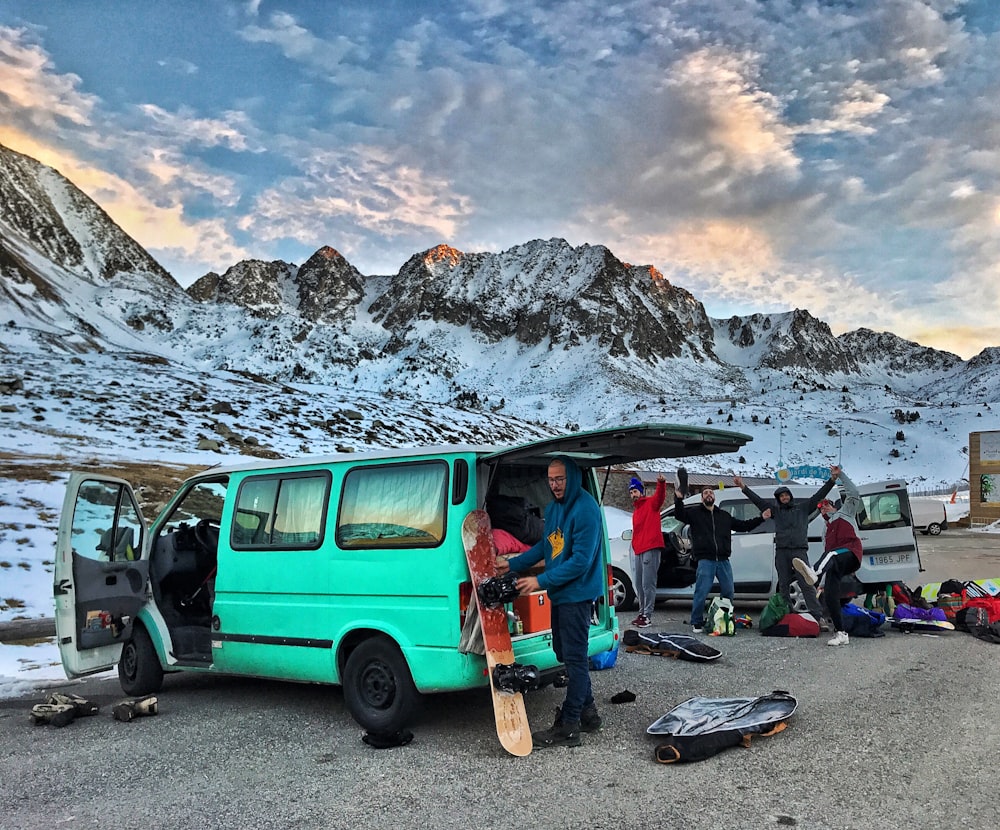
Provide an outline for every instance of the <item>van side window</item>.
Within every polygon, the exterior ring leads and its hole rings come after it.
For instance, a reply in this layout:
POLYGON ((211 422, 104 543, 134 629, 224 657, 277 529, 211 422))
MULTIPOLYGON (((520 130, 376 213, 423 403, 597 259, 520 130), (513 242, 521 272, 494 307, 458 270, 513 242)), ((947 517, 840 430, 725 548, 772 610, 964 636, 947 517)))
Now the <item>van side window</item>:
POLYGON ((232 532, 233 549, 246 548, 312 549, 319 547, 322 541, 330 487, 331 477, 326 471, 313 473, 252 477, 242 483, 237 497, 232 532))
POLYGON ((435 547, 443 541, 445 532, 446 503, 448 494, 448 466, 445 462, 429 461, 352 468, 344 477, 335 538, 339 547, 347 549, 372 548, 420 548, 435 547))

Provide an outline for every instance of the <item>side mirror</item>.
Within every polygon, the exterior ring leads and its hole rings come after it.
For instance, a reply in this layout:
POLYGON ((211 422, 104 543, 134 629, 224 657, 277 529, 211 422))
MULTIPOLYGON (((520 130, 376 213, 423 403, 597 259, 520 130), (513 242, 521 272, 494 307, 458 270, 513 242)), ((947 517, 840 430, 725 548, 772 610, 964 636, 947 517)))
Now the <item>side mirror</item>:
POLYGON ((630 541, 633 537, 633 531, 630 529, 626 529, 621 533, 621 538, 626 541, 630 541))

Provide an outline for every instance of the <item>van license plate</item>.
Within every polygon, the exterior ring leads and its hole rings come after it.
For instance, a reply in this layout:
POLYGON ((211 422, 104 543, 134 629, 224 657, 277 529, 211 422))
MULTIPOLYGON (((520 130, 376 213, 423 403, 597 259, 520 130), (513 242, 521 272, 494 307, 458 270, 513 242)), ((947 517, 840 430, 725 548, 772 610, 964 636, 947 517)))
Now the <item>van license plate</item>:
POLYGON ((871 555, 869 558, 871 565, 880 566, 906 564, 910 564, 912 554, 908 552, 906 553, 871 555))

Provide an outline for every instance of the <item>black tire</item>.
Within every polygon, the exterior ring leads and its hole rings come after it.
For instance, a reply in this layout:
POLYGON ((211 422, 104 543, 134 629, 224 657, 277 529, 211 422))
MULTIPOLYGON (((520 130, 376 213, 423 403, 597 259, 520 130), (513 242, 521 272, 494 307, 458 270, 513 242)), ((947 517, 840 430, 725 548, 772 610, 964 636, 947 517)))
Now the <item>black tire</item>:
POLYGON ((943 528, 941 523, 933 522, 928 525, 927 529, 927 533, 933 536, 936 536, 941 534, 943 528))
POLYGON ((393 733, 406 727, 417 709, 420 697, 404 657, 396 645, 383 637, 371 637, 358 645, 349 656, 344 670, 343 687, 345 702, 350 713, 360 726, 372 733, 393 733))
POLYGON ((136 622, 133 627, 131 638, 124 644, 118 667, 120 686, 126 694, 132 696, 139 696, 158 692, 162 688, 163 678, 163 670, 146 628, 136 622))
POLYGON ((611 591, 615 609, 617 611, 626 611, 631 610, 635 607, 637 599, 632 582, 630 577, 621 570, 617 568, 612 568, 612 580, 611 591))

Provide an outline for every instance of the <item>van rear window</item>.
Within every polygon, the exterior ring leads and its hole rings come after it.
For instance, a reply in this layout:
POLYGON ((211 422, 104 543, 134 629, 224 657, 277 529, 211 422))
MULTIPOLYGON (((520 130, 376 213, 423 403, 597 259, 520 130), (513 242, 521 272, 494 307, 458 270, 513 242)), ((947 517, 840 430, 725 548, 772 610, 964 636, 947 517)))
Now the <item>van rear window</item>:
POLYGON ((904 527, 909 523, 901 504, 899 491, 889 491, 862 496, 862 507, 856 518, 859 529, 867 530, 881 528, 904 527))
POLYGON ((345 477, 337 520, 336 539, 338 546, 345 549, 431 547, 439 545, 444 539, 449 466, 445 462, 432 461, 359 467, 350 470, 345 477))
POLYGON ((255 477, 246 479, 241 485, 237 499, 232 536, 233 548, 252 548, 263 547, 289 549, 319 547, 322 541, 331 478, 328 472, 255 477))

